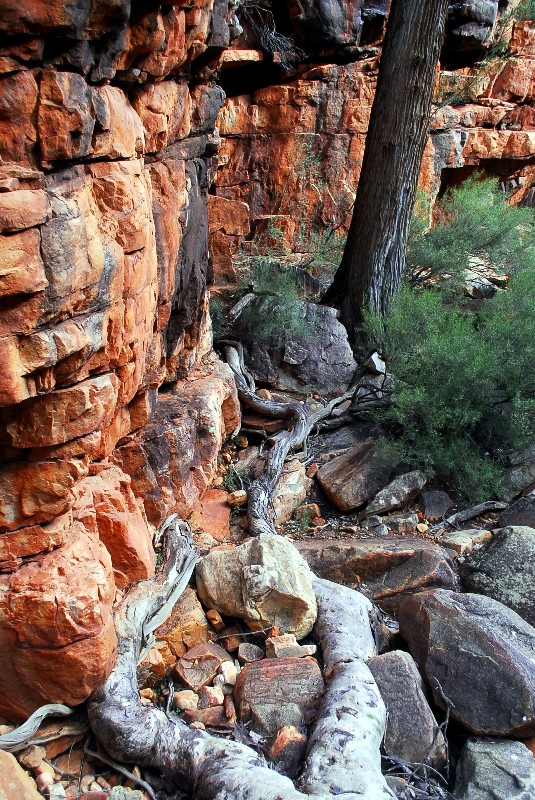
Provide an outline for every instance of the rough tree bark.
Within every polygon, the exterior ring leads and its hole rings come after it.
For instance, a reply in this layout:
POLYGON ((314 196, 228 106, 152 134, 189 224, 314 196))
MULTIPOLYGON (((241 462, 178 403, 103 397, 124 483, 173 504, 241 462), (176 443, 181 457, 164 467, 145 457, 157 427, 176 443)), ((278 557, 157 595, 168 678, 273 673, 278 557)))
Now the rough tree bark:
POLYGON ((406 245, 423 153, 425 146, 437 65, 444 32, 448 0, 393 0, 381 57, 377 89, 373 103, 355 204, 348 237, 341 264, 323 301, 340 308, 342 321, 353 336, 366 309, 384 316, 404 274, 406 245))

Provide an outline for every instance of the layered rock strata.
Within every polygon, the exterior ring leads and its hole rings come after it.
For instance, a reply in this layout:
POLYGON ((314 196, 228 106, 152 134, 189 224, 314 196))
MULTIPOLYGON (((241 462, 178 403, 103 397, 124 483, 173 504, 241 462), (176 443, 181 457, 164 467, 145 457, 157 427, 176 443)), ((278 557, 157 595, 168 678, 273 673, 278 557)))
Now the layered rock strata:
POLYGON ((114 660, 116 642, 111 613, 116 590, 154 573, 153 528, 172 510, 187 515, 214 475, 218 448, 240 419, 231 372, 208 356, 211 344, 205 286, 209 275, 207 191, 218 163, 214 121, 224 97, 213 76, 236 21, 228 4, 204 0, 169 2, 66 3, 1 1, 0 6, 0 279, 0 652, 0 714, 22 718, 44 702, 80 703, 106 676, 114 660))
MULTIPOLYGON (((336 239, 335 231, 347 231, 364 151, 365 140, 378 72, 381 37, 388 3, 360 2, 347 6, 321 1, 290 7, 291 22, 297 40, 307 52, 292 74, 279 72, 280 82, 274 81, 275 73, 258 73, 258 87, 252 86, 252 79, 241 81, 250 91, 241 92, 235 62, 225 62, 221 80, 231 91, 216 121, 225 139, 224 152, 228 161, 217 174, 216 196, 249 206, 249 223, 254 235, 254 252, 287 253, 315 253, 327 261, 336 239)), ((535 28, 532 20, 509 22, 512 3, 498 15, 498 1, 483 3, 451 3, 442 70, 438 76, 434 110, 419 183, 433 200, 444 188, 465 178, 475 169, 499 177, 516 202, 533 203, 535 176, 535 142, 533 106, 535 53, 535 28), (509 40, 507 55, 480 64, 493 34, 509 40)), ((220 231, 217 246, 223 264, 236 246, 235 235, 227 238, 226 248, 220 231)), ((239 51, 245 59, 254 57, 255 50, 239 51)), ((241 68, 252 72, 253 62, 241 68)))

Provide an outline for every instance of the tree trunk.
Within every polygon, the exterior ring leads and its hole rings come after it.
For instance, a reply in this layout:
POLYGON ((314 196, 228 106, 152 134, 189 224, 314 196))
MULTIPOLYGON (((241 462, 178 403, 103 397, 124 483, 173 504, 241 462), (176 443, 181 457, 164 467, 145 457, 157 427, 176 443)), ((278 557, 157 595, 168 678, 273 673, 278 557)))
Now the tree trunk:
POLYGON ((342 261, 324 301, 340 307, 344 324, 353 335, 366 309, 384 316, 404 275, 406 245, 423 153, 425 146, 437 65, 442 42, 448 4, 448 0, 393 0, 383 47, 376 93, 372 108, 362 167, 351 225, 342 261))

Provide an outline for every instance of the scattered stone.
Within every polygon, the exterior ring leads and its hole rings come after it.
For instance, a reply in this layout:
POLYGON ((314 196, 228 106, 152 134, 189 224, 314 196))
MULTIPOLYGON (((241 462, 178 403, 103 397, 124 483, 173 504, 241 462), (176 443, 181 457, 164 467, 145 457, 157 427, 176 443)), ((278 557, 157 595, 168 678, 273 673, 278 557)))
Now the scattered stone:
POLYGON ((498 290, 496 286, 483 276, 471 270, 465 270, 464 283, 464 288, 465 294, 474 299, 488 299, 494 296, 498 290))
POLYGON ((35 782, 22 768, 12 754, 0 749, 0 800, 42 800, 42 797, 37 790, 35 782))
POLYGON ((285 538, 269 534, 262 534, 234 548, 216 548, 199 561, 196 568, 197 585, 200 597, 206 606, 217 609, 222 614, 247 620, 250 627, 257 629, 277 625, 286 632, 292 632, 300 639, 309 634, 316 619, 317 609, 310 570, 294 545, 285 538))
POLYGON ((234 694, 240 720, 250 723, 252 729, 262 736, 274 736, 283 726, 292 725, 298 728, 305 726, 313 718, 324 689, 323 679, 317 662, 313 659, 279 658, 281 659, 266 659, 245 665, 239 675, 234 694))
POLYGON ((216 644, 210 643, 202 643, 189 650, 176 664, 174 668, 175 676, 182 682, 192 689, 196 691, 212 681, 222 664, 229 659, 225 650, 216 644))
POLYGON ((224 630, 225 624, 221 616, 218 611, 214 609, 211 609, 206 612, 206 617, 211 625, 218 633, 224 630))
POLYGON ((224 679, 224 683, 228 685, 233 686, 236 684, 237 678, 240 671, 238 667, 233 662, 226 660, 220 666, 220 673, 224 679))
POLYGON ((491 598, 476 594, 463 594, 437 589, 406 597, 399 608, 400 631, 432 690, 435 702, 443 708, 445 696, 451 704, 451 715, 475 734, 526 737, 535 735, 535 670, 533 660, 535 649, 535 630, 515 612, 491 598))
POLYGON ((199 500, 189 520, 190 525, 195 529, 199 529, 211 535, 219 542, 228 541, 230 534, 230 509, 228 501, 228 493, 221 489, 210 489, 199 500))
POLYGON ((367 663, 374 677, 386 706, 388 722, 383 745, 387 754, 412 762, 427 764, 440 771, 445 767, 447 760, 445 741, 425 696, 423 682, 416 664, 409 653, 397 650, 369 659, 367 663))
POLYGON ((318 471, 319 467, 319 465, 315 462, 313 462, 308 468, 306 471, 306 476, 311 479, 315 477, 318 471))
POLYGON ((376 451, 377 440, 368 438, 325 464, 318 470, 317 478, 331 503, 339 510, 345 513, 354 510, 376 495, 387 483, 389 475, 394 465, 385 463, 385 458, 376 451))
POLYGON ((173 693, 173 707, 179 711, 192 710, 196 710, 199 704, 199 696, 193 690, 182 690, 173 693))
POLYGON ((233 698, 232 693, 228 693, 224 695, 224 701, 223 705, 225 717, 229 722, 229 724, 234 725, 237 720, 236 710, 233 698))
POLYGON ((374 374, 380 375, 386 373, 386 363, 380 356, 376 351, 364 362, 363 366, 369 371, 374 374))
POLYGON ((238 659, 241 664, 249 663, 255 661, 262 659, 264 656, 264 652, 262 648, 251 643, 243 642, 238 646, 238 659))
POLYGON ((521 742, 506 740, 498 741, 476 740, 468 740, 463 749, 457 767, 454 793, 456 800, 529 800, 535 796, 535 760, 531 752, 521 742))
POLYGON ((220 643, 228 653, 232 653, 239 649, 239 645, 243 641, 240 629, 235 625, 225 628, 221 631, 221 635, 218 639, 220 643))
POLYGON ((470 553, 476 545, 480 545, 492 539, 493 533, 485 529, 469 529, 462 531, 458 531, 450 533, 445 533, 436 536, 436 540, 440 545, 453 550, 460 554, 466 553, 470 553))
POLYGON ((280 634, 282 635, 268 637, 266 640, 266 657, 270 659, 275 658, 287 657, 292 658, 300 658, 314 655, 317 649, 316 645, 299 645, 293 634, 280 634))
POLYGON ((373 533, 374 536, 389 536, 389 531, 387 527, 383 522, 381 517, 375 515, 371 515, 362 523, 364 528, 364 529, 368 530, 373 533))
POLYGON ((418 523, 418 518, 417 514, 408 512, 400 515, 386 517, 384 521, 392 533, 401 535, 402 534, 413 533, 416 531, 418 523))
POLYGON ((140 696, 143 700, 147 700, 154 703, 157 698, 156 692, 151 688, 144 688, 139 691, 140 696))
POLYGON ((502 511, 498 518, 498 525, 503 527, 512 526, 523 526, 531 528, 535 528, 535 498, 527 497, 521 497, 507 508, 502 511))
POLYGON ((27 769, 34 770, 41 766, 46 755, 45 748, 37 745, 32 745, 17 755, 17 759, 21 765, 27 769))
POLYGON ((222 706, 224 701, 224 694, 222 688, 215 686, 203 686, 198 691, 198 708, 201 709, 218 706, 222 706))
POLYGON ((291 777, 295 777, 302 763, 306 750, 308 740, 305 734, 294 726, 287 725, 279 730, 269 750, 269 756, 274 763, 278 771, 291 777))
POLYGON ((208 622, 196 593, 191 587, 187 587, 175 605, 170 616, 155 632, 155 637, 159 640, 166 641, 173 654, 177 657, 181 657, 188 650, 196 645, 209 641, 210 637, 208 622))
POLYGON ((535 626, 535 529, 521 526, 510 526, 497 531, 488 543, 468 557, 459 567, 462 583, 468 591, 489 596, 512 609, 527 621, 530 625, 535 626))
POLYGON ((429 529, 429 525, 426 523, 421 522, 416 525, 416 529, 418 533, 426 533, 429 529))
POLYGON ((227 494, 227 502, 230 507, 234 507, 241 506, 247 503, 247 492, 244 490, 237 490, 227 494))
POLYGON ((205 727, 224 728, 231 727, 232 723, 227 717, 223 705, 209 707, 202 709, 184 711, 184 719, 188 724, 201 722, 205 727))
POLYGON ((459 581, 447 552, 434 543, 417 539, 387 539, 375 538, 346 541, 320 540, 297 542, 298 548, 309 564, 313 572, 319 576, 361 591, 384 610, 395 614, 404 597, 427 588, 459 589, 459 581))
POLYGON ((262 389, 257 390, 257 396, 261 398, 268 401, 272 400, 272 395, 271 393, 268 389, 264 388, 260 388, 262 389))
POLYGON ((410 500, 414 498, 425 485, 427 479, 424 473, 420 471, 414 471, 399 476, 389 483, 385 488, 380 491, 368 505, 363 513, 366 516, 377 514, 382 514, 392 510, 404 507, 410 500))
POLYGON ((446 492, 439 490, 425 490, 420 494, 419 504, 424 517, 431 522, 442 519, 454 506, 454 502, 446 492))

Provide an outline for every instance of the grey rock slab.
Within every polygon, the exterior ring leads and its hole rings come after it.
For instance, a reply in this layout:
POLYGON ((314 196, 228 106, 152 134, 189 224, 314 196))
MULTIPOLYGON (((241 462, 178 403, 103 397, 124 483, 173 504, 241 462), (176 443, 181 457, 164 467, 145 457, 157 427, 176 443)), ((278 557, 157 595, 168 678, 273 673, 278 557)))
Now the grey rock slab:
POLYGON ((421 510, 425 517, 431 521, 443 518, 454 506, 454 502, 447 493, 441 490, 435 490, 429 489, 422 492, 420 496, 419 502, 421 510))
POLYGON ((473 739, 468 741, 463 749, 457 766, 454 793, 456 800, 533 800, 535 796, 535 760, 530 750, 520 742, 508 740, 494 741, 473 739))
POLYGON ((376 495, 372 501, 366 508, 364 514, 366 516, 385 513, 392 510, 401 508, 408 502, 415 497, 418 493, 425 485, 427 479, 424 473, 417 470, 398 476, 376 495))
POLYGON ((283 632, 292 633, 299 639, 309 634, 317 617, 317 606, 312 584, 312 575, 306 562, 292 543, 283 537, 267 534, 262 534, 236 547, 217 547, 200 560, 196 568, 197 587, 199 596, 206 607, 215 609, 221 614, 246 620, 250 626, 258 629, 271 626, 279 626, 283 632))
POLYGON ((377 448, 375 439, 370 437, 344 453, 321 466, 316 475, 317 479, 331 503, 339 510, 345 513, 354 510, 365 503, 387 484, 389 476, 395 464, 388 463, 377 448))
POLYGON ((531 625, 535 626, 535 529, 521 526, 509 526, 497 531, 489 542, 467 557, 459 567, 460 576, 464 586, 468 591, 486 595, 502 603, 515 611, 531 625))
MULTIPOLYGON (((254 331, 243 333, 245 362, 257 380, 266 382, 279 389, 301 392, 308 387, 314 387, 314 391, 322 395, 332 397, 344 393, 350 384, 357 366, 347 339, 347 332, 338 320, 336 311, 332 308, 300 300, 295 303, 295 313, 302 322, 303 333, 288 329, 282 330, 269 344, 254 337, 254 331)), ((259 315, 272 316, 276 313, 272 298, 256 302, 255 307, 259 315)))
POLYGON ((439 770, 445 767, 447 759, 444 737, 433 714, 425 695, 423 682, 417 666, 410 654, 404 651, 397 650, 370 658, 367 663, 375 679, 387 710, 387 727, 383 744, 386 754, 398 757, 413 763, 426 763, 439 770))
POLYGON ((529 497, 521 497, 507 508, 503 510, 498 518, 498 524, 503 527, 510 526, 525 526, 535 528, 535 498, 529 497))
POLYGON ((476 594, 459 594, 441 588, 405 597, 399 608, 400 632, 433 692, 435 702, 444 707, 446 697, 451 705, 451 715, 473 733, 487 735, 527 737, 535 735, 535 629, 509 608, 491 598, 476 594))

